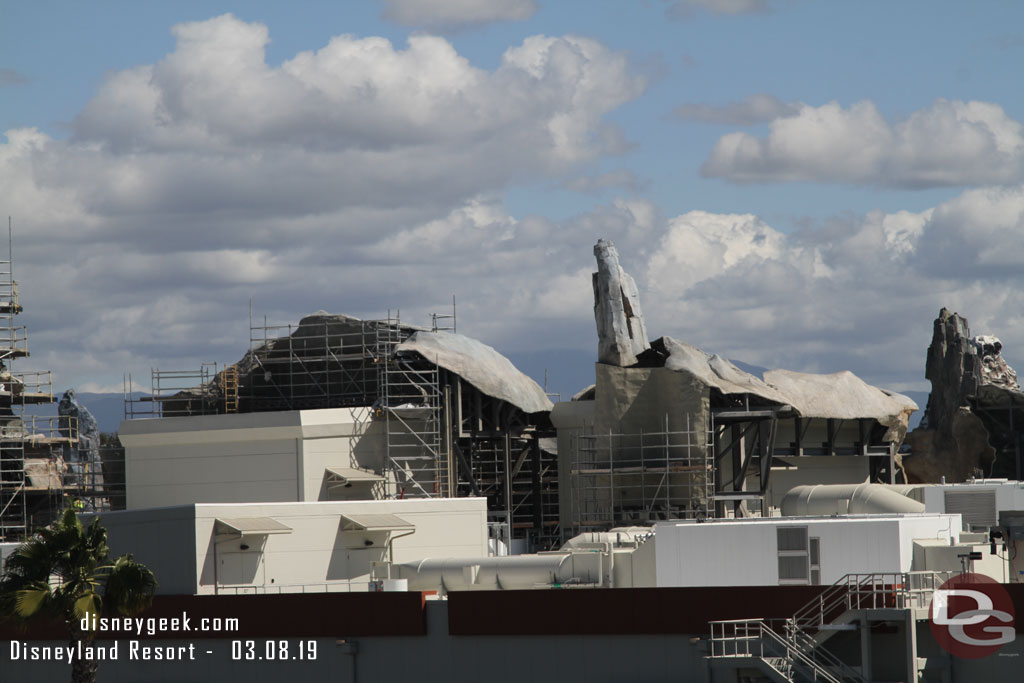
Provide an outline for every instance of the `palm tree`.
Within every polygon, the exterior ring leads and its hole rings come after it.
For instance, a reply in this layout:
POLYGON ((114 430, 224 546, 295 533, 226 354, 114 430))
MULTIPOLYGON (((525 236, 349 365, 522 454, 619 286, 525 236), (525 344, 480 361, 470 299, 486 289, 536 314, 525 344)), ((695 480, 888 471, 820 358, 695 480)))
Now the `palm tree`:
MULTIPOLYGON (((110 561, 106 530, 95 518, 88 527, 84 527, 73 509, 67 509, 62 517, 18 547, 6 560, 0 583, 0 613, 25 621, 41 616, 64 620, 70 639, 70 646, 77 649, 79 642, 92 639, 96 632, 80 627, 87 614, 100 615, 104 609, 129 616, 139 613, 151 604, 156 585, 152 572, 127 554, 110 561)), ((75 657, 73 663, 71 683, 94 683, 99 662, 75 657)))

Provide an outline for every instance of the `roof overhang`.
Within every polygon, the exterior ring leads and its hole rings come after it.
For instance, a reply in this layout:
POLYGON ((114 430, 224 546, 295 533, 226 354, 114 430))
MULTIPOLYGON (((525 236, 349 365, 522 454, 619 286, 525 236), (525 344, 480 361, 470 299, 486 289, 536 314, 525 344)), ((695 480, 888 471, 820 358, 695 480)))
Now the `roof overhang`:
POLYGON ((359 468, 347 467, 326 467, 327 479, 327 483, 329 487, 348 487, 354 484, 361 484, 370 485, 384 481, 384 477, 373 472, 359 468))
POLYGON ((241 536, 281 534, 292 533, 292 528, 285 525, 270 517, 250 517, 248 518, 217 518, 215 522, 215 530, 217 534, 241 536))
POLYGON ((415 531, 415 525, 393 514, 378 513, 370 514, 345 514, 341 515, 342 530, 359 532, 372 531, 384 531, 388 532, 399 531, 415 531))

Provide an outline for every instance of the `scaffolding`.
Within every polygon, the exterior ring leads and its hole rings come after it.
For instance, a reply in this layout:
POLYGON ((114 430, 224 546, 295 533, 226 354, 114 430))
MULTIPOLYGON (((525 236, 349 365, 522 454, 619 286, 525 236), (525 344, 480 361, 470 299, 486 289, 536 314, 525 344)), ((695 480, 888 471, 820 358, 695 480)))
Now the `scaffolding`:
POLYGON ((409 336, 413 330, 399 327, 390 330, 391 320, 339 320, 326 316, 320 321, 303 320, 299 325, 267 325, 265 318, 262 326, 250 323, 250 351, 240 364, 239 371, 249 370, 244 388, 240 386, 240 412, 307 409, 372 405, 378 397, 379 374, 376 366, 381 357, 380 334, 391 335, 395 342, 389 350, 409 336))
POLYGON ((666 414, 663 429, 629 434, 586 430, 574 436, 573 453, 574 459, 570 474, 572 534, 605 530, 617 526, 642 525, 669 519, 708 518, 714 514, 714 481, 713 458, 708 445, 710 436, 692 428, 689 415, 684 429, 677 431, 669 429, 669 419, 666 414))
POLYGON ((211 381, 217 376, 218 363, 210 362, 201 364, 198 369, 186 370, 162 370, 155 368, 151 370, 149 394, 137 395, 138 390, 130 373, 124 377, 124 419, 154 418, 214 414, 218 412, 215 405, 216 400, 211 381))
POLYGON ((378 376, 378 398, 374 404, 384 421, 385 449, 385 466, 388 479, 394 483, 396 497, 449 497, 452 486, 447 474, 449 470, 447 458, 442 456, 442 416, 438 366, 421 358, 418 354, 403 355, 396 351, 404 337, 398 313, 392 318, 389 312, 386 324, 376 324, 375 358, 378 376))
POLYGON ((16 317, 24 310, 19 300, 17 283, 14 279, 12 231, 9 224, 7 260, 0 260, 0 541, 23 539, 35 525, 48 523, 64 504, 64 479, 67 469, 62 453, 65 447, 78 443, 77 425, 74 420, 55 417, 25 416, 26 406, 54 403, 52 376, 49 371, 15 372, 14 367, 16 359, 29 356, 26 327, 16 324, 16 317))

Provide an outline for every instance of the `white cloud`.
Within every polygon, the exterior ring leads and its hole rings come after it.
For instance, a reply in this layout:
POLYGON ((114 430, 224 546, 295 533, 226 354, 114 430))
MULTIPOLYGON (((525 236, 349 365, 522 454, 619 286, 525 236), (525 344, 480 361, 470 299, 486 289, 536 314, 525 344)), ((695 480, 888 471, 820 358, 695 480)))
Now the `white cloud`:
POLYGON ((535 0, 382 0, 385 6, 383 17, 402 25, 435 28, 448 28, 482 24, 499 21, 521 21, 529 18, 536 12, 537 6, 535 0))
MULTIPOLYGON (((249 300, 273 322, 289 322, 320 308, 374 318, 399 305, 421 324, 431 310, 445 310, 452 292, 460 296, 460 319, 487 321, 496 301, 508 300, 509 315, 530 317, 561 309, 539 288, 553 281, 548 258, 583 268, 588 260, 591 228, 616 235, 634 218, 615 206, 557 227, 539 217, 509 217, 498 199, 505 188, 521 179, 559 181, 622 149, 622 134, 603 121, 606 114, 643 92, 644 80, 632 73, 627 58, 588 38, 533 36, 508 49, 496 69, 475 67, 443 38, 416 34, 402 47, 378 37, 337 36, 319 50, 300 53, 273 67, 265 61, 268 27, 227 16, 175 26, 176 49, 158 62, 112 73, 73 122, 72 136, 62 141, 30 128, 9 130, 0 142, 0 184, 7 189, 5 211, 14 217, 16 266, 34 355, 18 367, 52 367, 60 382, 108 386, 127 369, 146 376, 150 367, 190 367, 207 360, 236 360, 246 348, 249 300)), ((495 343, 515 322, 512 317, 477 330, 495 343)), ((530 337, 514 331, 513 344, 530 337)))
POLYGON ((796 115, 774 120, 769 135, 762 139, 739 131, 720 138, 702 168, 704 177, 720 177, 739 182, 816 181, 913 188, 1014 183, 1024 178, 1024 142, 1020 123, 1008 117, 1000 106, 991 103, 938 100, 901 121, 887 122, 872 102, 863 100, 846 109, 834 102, 818 107, 803 105, 796 115))
POLYGON ((299 237, 339 235, 358 240, 368 211, 384 224, 403 212, 404 224, 439 216, 480 193, 500 189, 521 178, 556 177, 621 148, 621 137, 602 117, 643 91, 643 79, 631 75, 626 58, 587 38, 535 36, 508 50, 494 72, 474 67, 441 37, 413 36, 402 50, 383 38, 338 36, 317 52, 304 52, 274 68, 265 63, 268 28, 226 16, 174 27, 178 48, 159 63, 114 73, 74 121, 74 136, 68 141, 55 140, 31 128, 7 131, 8 144, 0 144, 0 167, 6 186, 18 189, 9 209, 16 215, 37 217, 44 230, 72 241, 118 240, 162 248, 196 237, 221 249, 243 243, 270 244, 283 223, 299 237))
POLYGON ((694 211, 671 219, 645 267, 643 302, 649 329, 654 335, 669 334, 732 357, 764 366, 826 372, 850 369, 876 383, 920 390, 928 387, 922 378, 933 318, 943 305, 967 315, 974 332, 999 335, 1011 362, 1024 360, 1024 318, 1014 313, 1017 294, 1024 286, 1024 272, 1018 267, 1024 255, 1013 235, 1024 234, 1024 188, 1018 188, 973 190, 922 213, 874 211, 860 218, 831 221, 817 228, 784 235, 753 215, 725 215, 694 211))
POLYGON ((704 103, 685 103, 677 107, 672 113, 679 118, 706 123, 745 126, 768 122, 779 118, 796 115, 800 110, 800 103, 787 103, 770 94, 759 93, 745 97, 742 101, 729 103, 722 106, 715 106, 704 103))

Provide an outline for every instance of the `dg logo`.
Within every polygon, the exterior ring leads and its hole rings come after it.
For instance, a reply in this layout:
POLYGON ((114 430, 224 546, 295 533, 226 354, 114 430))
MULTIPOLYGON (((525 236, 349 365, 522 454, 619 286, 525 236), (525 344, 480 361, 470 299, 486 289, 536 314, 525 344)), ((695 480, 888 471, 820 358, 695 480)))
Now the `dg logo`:
POLYGON ((933 594, 930 611, 930 627, 933 635, 941 647, 954 656, 971 659, 990 656, 1015 639, 1013 600, 1003 586, 987 576, 973 573, 964 573, 947 581, 933 594))

